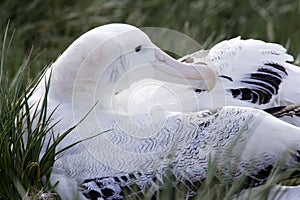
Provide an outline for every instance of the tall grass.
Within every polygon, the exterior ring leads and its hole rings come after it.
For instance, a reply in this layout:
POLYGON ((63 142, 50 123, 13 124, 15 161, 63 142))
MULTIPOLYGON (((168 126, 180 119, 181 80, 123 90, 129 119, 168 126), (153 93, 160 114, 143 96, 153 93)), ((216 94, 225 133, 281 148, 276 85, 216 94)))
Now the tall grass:
POLYGON ((1 51, 0 80, 0 173, 0 199, 48 199, 58 197, 53 191, 53 187, 50 183, 50 176, 54 162, 58 154, 67 149, 80 142, 79 141, 58 151, 54 151, 56 147, 76 126, 70 128, 59 136, 55 137, 52 133, 52 129, 56 124, 50 123, 51 117, 53 113, 47 113, 47 100, 48 86, 45 95, 38 104, 41 106, 33 107, 27 101, 33 93, 42 73, 28 85, 28 74, 26 71, 30 58, 25 59, 18 72, 11 80, 7 74, 8 52, 11 51, 12 38, 8 34, 8 27, 4 33, 1 51), (39 111, 35 108, 40 107, 39 111))
MULTIPOLYGON (((0 91, 0 158, 0 174, 1 178, 0 187, 0 196, 5 199, 19 199, 22 197, 29 196, 33 193, 40 191, 44 188, 41 184, 41 180, 43 176, 49 176, 54 159, 54 151, 50 152, 50 159, 45 164, 40 162, 39 156, 41 149, 44 136, 46 134, 44 130, 37 132, 38 129, 30 130, 32 129, 25 130, 25 126, 31 126, 31 121, 28 104, 24 99, 27 93, 30 94, 27 83, 25 70, 29 61, 26 59, 19 69, 13 80, 9 79, 7 75, 7 57, 11 44, 11 38, 8 38, 7 29, 5 30, 1 51, 0 82, 1 86, 0 91)), ((40 121, 43 128, 46 128, 46 120, 40 121)))

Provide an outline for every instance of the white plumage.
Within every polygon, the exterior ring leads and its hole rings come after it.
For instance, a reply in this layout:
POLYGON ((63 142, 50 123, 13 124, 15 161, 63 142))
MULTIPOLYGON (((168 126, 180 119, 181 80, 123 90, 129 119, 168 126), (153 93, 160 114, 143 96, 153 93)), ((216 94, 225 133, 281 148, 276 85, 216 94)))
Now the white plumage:
MULTIPOLYGON (((229 105, 243 106, 264 109, 276 106, 287 106, 292 104, 296 104, 300 102, 300 91, 298 88, 300 85, 300 68, 288 62, 293 62, 293 57, 286 53, 286 49, 280 45, 251 39, 243 40, 239 37, 233 39, 220 42, 208 51, 200 51, 184 57, 180 60, 184 62, 201 63, 212 62, 218 76, 216 86, 209 92, 198 92, 197 100, 199 100, 198 104, 206 108, 218 106, 229 105), (206 105, 207 99, 210 97, 224 100, 222 101, 211 101, 211 104, 206 105)), ((286 117, 284 120, 296 125, 300 127, 300 121, 298 117, 286 117)))
MULTIPOLYGON (((166 82, 177 92, 182 88, 183 94, 191 87, 204 90, 213 88, 215 81, 215 73, 209 64, 200 64, 194 65, 181 63, 173 60, 152 44, 148 37, 138 29, 129 25, 117 24, 111 24, 94 29, 82 36, 71 45, 46 72, 35 91, 28 101, 33 110, 38 106, 37 102, 44 96, 45 88, 45 82, 49 84, 48 105, 47 110, 49 114, 56 110, 51 117, 51 124, 59 122, 53 129, 55 134, 60 134, 80 121, 84 119, 61 143, 58 149, 83 139, 102 133, 92 139, 84 141, 63 153, 55 163, 52 176, 52 183, 63 178, 63 183, 57 184, 57 189, 64 198, 74 198, 70 192, 77 186, 69 183, 73 181, 82 182, 87 179, 91 180, 85 182, 86 192, 93 191, 103 197, 102 190, 109 188, 111 196, 106 198, 119 197, 121 188, 133 184, 139 185, 142 191, 149 187, 160 187, 153 182, 152 177, 160 179, 169 167, 178 182, 185 180, 192 183, 205 178, 207 170, 209 157, 218 163, 222 173, 229 179, 238 178, 242 173, 253 178, 258 185, 265 180, 254 175, 269 166, 276 166, 284 159, 283 169, 294 165, 297 161, 300 144, 300 129, 277 119, 264 112, 250 108, 234 107, 227 106, 193 113, 169 109, 165 110, 156 109, 148 111, 148 107, 139 109, 147 111, 143 113, 136 107, 134 113, 129 114, 127 100, 138 92, 131 94, 133 86, 148 78, 166 82), (115 177, 131 177, 135 174, 133 178, 122 181, 116 181, 115 177), (195 78, 204 80, 206 84, 195 82, 195 78), (95 182, 105 183, 102 188, 95 182), (69 184, 67 188, 64 183, 69 184)), ((163 99, 171 90, 161 91, 161 102, 167 102, 163 99)), ((156 94, 152 94, 141 102, 150 101, 156 94)), ((136 96, 132 99, 138 100, 136 96)))
MULTIPOLYGON (((190 55, 185 56, 178 60, 187 63, 199 64, 201 65, 206 64, 212 66, 216 71, 218 77, 215 86, 210 90, 199 90, 195 85, 176 85, 172 83, 153 80, 143 80, 133 85, 127 90, 116 96, 116 99, 127 99, 126 103, 123 107, 125 112, 130 113, 142 113, 149 112, 155 105, 159 105, 163 110, 168 111, 193 112, 223 106, 229 105, 251 107, 261 109, 265 109, 277 106, 285 106, 300 103, 300 93, 298 87, 300 84, 300 68, 288 62, 293 62, 293 57, 286 53, 286 49, 280 45, 251 39, 243 40, 238 37, 233 39, 220 42, 207 51, 201 50, 190 55)), ((284 120, 296 125, 300 127, 300 122, 299 118, 295 116, 291 117, 286 116, 284 120)))

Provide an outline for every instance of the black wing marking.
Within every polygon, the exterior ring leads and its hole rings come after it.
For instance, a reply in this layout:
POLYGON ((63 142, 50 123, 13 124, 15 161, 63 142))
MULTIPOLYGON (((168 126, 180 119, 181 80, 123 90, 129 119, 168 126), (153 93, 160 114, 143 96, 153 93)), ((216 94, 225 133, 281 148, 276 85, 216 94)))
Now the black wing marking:
POLYGON ((151 197, 151 199, 159 199, 159 191, 166 188, 164 187, 169 185, 164 183, 172 182, 172 190, 178 190, 185 193, 188 197, 194 195, 197 190, 203 182, 205 180, 200 180, 193 182, 185 180, 177 180, 172 172, 168 169, 162 173, 154 172, 142 173, 138 172, 130 173, 125 173, 120 175, 116 175, 109 177, 98 178, 85 180, 82 185, 83 193, 88 199, 96 200, 99 198, 110 200, 129 198, 138 199, 143 199, 151 197))
POLYGON ((153 187, 161 185, 162 179, 158 178, 158 174, 154 173, 145 173, 136 172, 132 173, 126 173, 112 176, 85 180, 82 186, 83 190, 83 194, 90 199, 95 199, 102 198, 110 200, 115 199, 122 199, 125 197, 134 197, 139 199, 143 199, 145 191, 146 191, 153 187))
POLYGON ((219 75, 218 77, 227 79, 228 80, 232 82, 233 82, 233 79, 231 77, 224 75, 219 75))
POLYGON ((245 76, 239 81, 243 87, 229 89, 228 91, 232 94, 233 98, 236 98, 244 101, 248 101, 252 103, 260 105, 269 103, 273 96, 277 95, 281 84, 283 80, 288 74, 284 66, 277 63, 265 63, 263 67, 258 68, 257 71, 251 73, 245 74, 245 76))
POLYGON ((300 117, 300 104, 292 104, 294 105, 282 106, 272 107, 264 110, 264 111, 269 113, 276 117, 280 118, 286 116, 295 116, 300 117))
MULTIPOLYGON (((198 189, 205 183, 205 179, 202 179, 191 181, 184 179, 177 179, 173 173, 169 171, 165 171, 164 173, 159 173, 156 171, 154 172, 142 173, 138 172, 130 173, 124 173, 119 175, 85 180, 82 185, 83 193, 88 199, 96 200, 100 198, 101 199, 113 200, 126 198, 143 199, 151 197, 151 199, 159 199, 160 190, 167 188, 164 187, 172 187, 167 189, 175 193, 175 190, 182 192, 188 197, 192 197, 197 194, 198 189)), ((264 184, 271 175, 274 167, 278 170, 287 171, 285 167, 282 168, 275 163, 262 167, 264 162, 255 162, 253 162, 239 163, 244 170, 253 172, 246 174, 240 174, 240 172, 228 170, 228 174, 220 174, 216 173, 213 178, 217 181, 223 180, 223 184, 231 186, 237 178, 244 181, 240 188, 236 188, 238 193, 243 189, 250 188, 264 184), (255 163, 254 166, 261 166, 256 169, 253 169, 253 163, 255 163)), ((296 162, 300 162, 299 151, 296 152, 299 153, 291 156, 296 162)), ((297 171, 291 175, 290 178, 300 176, 299 171, 297 171)), ((265 159, 271 159, 269 163, 272 163, 272 157, 265 159)))

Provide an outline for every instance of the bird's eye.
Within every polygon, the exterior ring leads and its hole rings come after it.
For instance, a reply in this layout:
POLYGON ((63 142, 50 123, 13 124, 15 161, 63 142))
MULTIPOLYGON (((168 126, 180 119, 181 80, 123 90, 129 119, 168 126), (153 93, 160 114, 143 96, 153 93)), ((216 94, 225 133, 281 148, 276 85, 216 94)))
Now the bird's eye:
POLYGON ((142 46, 140 45, 136 47, 135 50, 137 52, 139 52, 141 50, 142 46))

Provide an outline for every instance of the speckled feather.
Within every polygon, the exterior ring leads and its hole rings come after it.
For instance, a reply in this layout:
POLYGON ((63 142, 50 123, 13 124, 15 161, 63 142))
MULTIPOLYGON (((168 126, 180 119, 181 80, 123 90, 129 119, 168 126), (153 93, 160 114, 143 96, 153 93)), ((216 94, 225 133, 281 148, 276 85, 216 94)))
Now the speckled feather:
MULTIPOLYGON (((176 114, 170 116, 164 120, 178 123, 179 128, 172 131, 167 129, 168 122, 165 123, 160 132, 150 138, 142 139, 152 141, 150 142, 142 142, 123 133, 125 144, 114 143, 114 137, 110 138, 114 144, 127 151, 135 151, 139 154, 143 154, 146 157, 154 159, 151 164, 147 163, 141 165, 142 160, 131 159, 126 161, 125 165, 135 163, 136 168, 132 171, 104 175, 94 179, 86 180, 83 185, 86 193, 92 196, 101 196, 108 200, 107 191, 109 190, 111 195, 111 199, 125 195, 122 191, 126 188, 130 190, 134 185, 138 187, 139 193, 143 193, 148 190, 152 191, 160 188, 163 182, 162 176, 170 172, 175 178, 175 183, 190 183, 192 186, 201 180, 205 179, 208 165, 208 159, 211 159, 218 164, 219 173, 226 179, 230 181, 243 175, 247 175, 257 184, 261 184, 265 181, 267 177, 261 176, 255 176, 263 170, 270 171, 269 166, 276 166, 283 158, 286 162, 283 168, 288 167, 296 163, 298 155, 297 151, 300 150, 300 130, 273 117, 263 112, 248 108, 228 107, 224 108, 182 115, 176 114), (156 149, 160 158, 149 157, 150 152, 145 149, 156 149), (160 138, 162 131, 166 138, 173 138, 166 144, 162 144, 160 138), (273 140, 272 144, 263 144, 267 140, 273 140), (277 124, 276 128, 272 127, 275 122, 277 124), (222 158, 231 156, 225 160, 222 158), (272 132, 266 131, 273 129, 272 132)), ((129 195, 139 195, 134 192, 129 195)))

